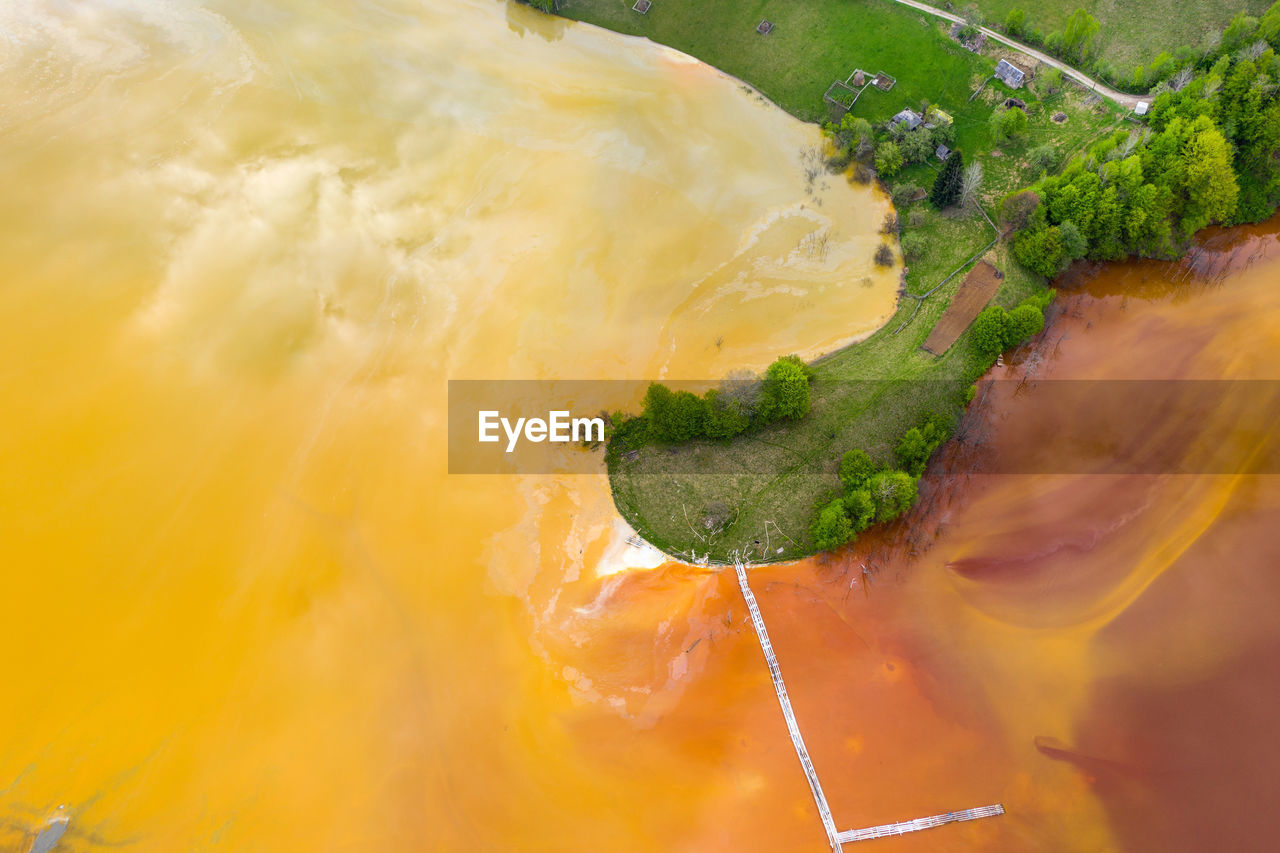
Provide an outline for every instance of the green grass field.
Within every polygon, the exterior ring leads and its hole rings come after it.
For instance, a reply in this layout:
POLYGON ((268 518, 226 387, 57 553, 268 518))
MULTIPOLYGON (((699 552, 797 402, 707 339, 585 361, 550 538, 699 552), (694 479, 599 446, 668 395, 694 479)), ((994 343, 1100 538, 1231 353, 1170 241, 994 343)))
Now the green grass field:
POLYGON ((631 10, 632 0, 563 0, 560 14, 620 32, 644 37, 677 48, 751 84, 787 111, 807 121, 820 121, 829 117, 822 96, 834 79, 844 80, 858 67, 871 72, 884 71, 899 80, 892 92, 866 91, 854 112, 872 119, 884 119, 907 106, 916 107, 924 99, 958 108, 994 66, 994 60, 978 57, 943 37, 940 22, 931 16, 884 0, 815 0, 801 4, 784 0, 700 0, 693 2, 657 0, 645 16, 631 10), (767 37, 757 34, 754 27, 764 18, 777 25, 767 37))
MULTIPOLYGON (((1259 17, 1271 4, 1272 0, 1228 0, 1224 2, 1184 2, 1180 0, 973 0, 987 24, 1002 24, 1011 9, 1018 8, 1026 12, 1028 28, 1040 30, 1045 36, 1064 29, 1068 15, 1081 7, 1098 19, 1101 26, 1098 44, 1098 57, 1111 62, 1126 73, 1135 65, 1148 63, 1162 51, 1172 51, 1182 45, 1201 47, 1209 32, 1222 29, 1238 11, 1259 17)), ((924 0, 945 9, 946 0, 924 0)), ((955 13, 969 4, 953 3, 955 13)))

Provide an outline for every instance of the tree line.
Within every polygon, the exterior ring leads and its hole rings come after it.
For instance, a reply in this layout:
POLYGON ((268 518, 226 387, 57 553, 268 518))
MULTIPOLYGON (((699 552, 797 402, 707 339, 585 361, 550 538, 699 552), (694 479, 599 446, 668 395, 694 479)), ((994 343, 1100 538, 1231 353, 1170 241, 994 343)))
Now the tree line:
POLYGON ((629 450, 651 442, 676 443, 702 438, 726 441, 751 429, 757 429, 778 421, 799 419, 809 412, 812 369, 795 354, 776 359, 760 377, 740 373, 732 375, 719 385, 700 396, 686 390, 673 390, 663 383, 653 382, 647 388, 639 416, 615 414, 611 417, 612 427, 611 450, 629 450))
POLYGON ((1222 56, 1208 69, 1165 89, 1153 99, 1147 128, 1119 129, 1074 159, 1061 174, 1046 176, 1030 188, 1008 196, 1002 203, 1002 218, 1013 231, 1013 254, 1023 265, 1050 278, 1075 259, 1117 260, 1129 256, 1173 257, 1181 253, 1193 233, 1211 223, 1234 224, 1259 221, 1273 214, 1280 199, 1280 165, 1275 156, 1280 144, 1280 100, 1275 82, 1280 68, 1274 49, 1270 45, 1238 55, 1222 56))

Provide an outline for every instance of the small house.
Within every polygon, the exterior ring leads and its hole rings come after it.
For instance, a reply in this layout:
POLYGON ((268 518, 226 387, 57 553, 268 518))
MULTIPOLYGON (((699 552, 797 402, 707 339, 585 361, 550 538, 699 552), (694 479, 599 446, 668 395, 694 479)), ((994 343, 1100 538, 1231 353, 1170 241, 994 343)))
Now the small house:
POLYGON ((1137 116, 1145 116, 1149 110, 1149 103, 1145 101, 1139 101, 1134 108, 1134 114, 1137 116))
POLYGON ((949 156, 952 150, 944 144, 940 144, 935 150, 935 154, 940 161, 945 161, 949 156))
POLYGON ((908 131, 912 131, 918 128, 923 122, 922 116, 909 108, 903 110, 891 119, 890 124, 893 127, 899 127, 908 131))
POLYGON ((993 75, 1011 87, 1016 89, 1021 87, 1025 81, 1027 75, 1024 71, 1008 61, 1001 59, 997 65, 993 75))

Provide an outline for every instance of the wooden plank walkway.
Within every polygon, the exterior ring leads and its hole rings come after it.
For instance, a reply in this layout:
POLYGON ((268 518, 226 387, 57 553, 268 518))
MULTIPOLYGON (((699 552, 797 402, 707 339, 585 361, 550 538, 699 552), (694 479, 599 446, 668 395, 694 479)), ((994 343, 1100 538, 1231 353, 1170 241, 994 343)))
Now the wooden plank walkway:
POLYGON ((776 694, 794 747, 812 792, 824 828, 833 851, 839 853, 842 849, 829 807, 798 726, 774 651, 755 597, 750 588, 743 562, 738 558, 735 562, 735 569, 742 594, 747 604, 753 625, 766 660, 776 694))
POLYGON ((999 804, 860 829, 838 832, 827 801, 800 731, 766 627, 756 599, 749 585, 745 565, 741 559, 735 558, 734 566, 741 592, 746 603, 754 629, 763 652, 790 737, 815 801, 827 838, 834 853, 842 853, 844 843, 887 837, 932 828, 950 823, 972 820, 1004 814, 1004 806, 999 804))
POLYGON ((837 841, 844 843, 888 837, 941 826, 949 823, 966 821, 1005 814, 1003 804, 991 805, 937 815, 896 823, 855 830, 850 830, 838 833, 837 841))

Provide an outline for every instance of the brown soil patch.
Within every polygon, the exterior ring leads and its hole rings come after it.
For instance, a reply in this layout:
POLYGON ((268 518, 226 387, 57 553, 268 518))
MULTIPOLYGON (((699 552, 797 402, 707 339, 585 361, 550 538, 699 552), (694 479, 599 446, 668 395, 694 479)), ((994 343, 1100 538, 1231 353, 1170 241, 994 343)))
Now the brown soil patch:
POLYGON ((968 327, 995 294, 1004 275, 987 261, 980 261, 965 278, 955 296, 934 327, 922 348, 935 355, 942 355, 968 327))

